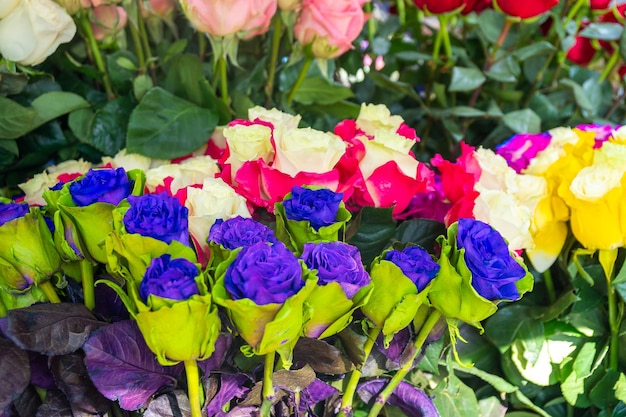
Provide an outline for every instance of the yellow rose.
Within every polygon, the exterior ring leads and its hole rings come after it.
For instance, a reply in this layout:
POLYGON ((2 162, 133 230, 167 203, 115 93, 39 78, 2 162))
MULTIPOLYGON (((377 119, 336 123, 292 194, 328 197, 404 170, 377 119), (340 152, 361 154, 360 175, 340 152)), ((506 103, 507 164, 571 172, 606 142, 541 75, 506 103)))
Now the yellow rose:
POLYGON ((76 25, 67 12, 60 6, 51 0, 22 0, 16 4, 11 0, 6 5, 0 6, 0 13, 9 13, 0 20, 0 53, 6 59, 17 62, 23 65, 36 65, 42 62, 57 49, 60 44, 68 42, 73 38, 76 32, 76 25))

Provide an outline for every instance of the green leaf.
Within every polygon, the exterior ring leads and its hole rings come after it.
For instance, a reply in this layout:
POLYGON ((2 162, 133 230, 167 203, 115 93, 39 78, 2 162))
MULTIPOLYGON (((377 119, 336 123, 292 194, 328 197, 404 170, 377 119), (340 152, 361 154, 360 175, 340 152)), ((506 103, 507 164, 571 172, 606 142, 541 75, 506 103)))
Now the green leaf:
POLYGON ((537 114, 530 109, 524 109, 511 112, 504 115, 502 119, 505 125, 516 133, 537 133, 541 131, 541 120, 537 114))
POLYGON ((133 81, 133 94, 136 100, 140 101, 147 92, 154 86, 151 77, 146 74, 141 74, 136 77, 133 81))
POLYGON ((532 57, 539 56, 547 55, 552 52, 556 49, 552 43, 545 41, 538 41, 527 46, 514 50, 513 55, 520 61, 524 61, 532 57))
POLYGON ((188 40, 186 39, 180 39, 172 44, 167 50, 162 60, 164 64, 165 63, 169 62, 173 57, 184 52, 187 46, 188 40))
POLYGON ((452 107, 446 110, 451 116, 465 117, 481 117, 487 114, 483 111, 472 107, 466 106, 455 106, 457 107, 452 107))
POLYGON ((31 106, 37 113, 32 126, 33 129, 64 114, 68 113, 81 108, 86 108, 90 106, 86 100, 80 96, 74 93, 59 91, 53 91, 42 94, 32 101, 31 106))
POLYGON ((487 71, 485 75, 490 78, 497 81, 509 83, 516 82, 521 72, 520 66, 513 57, 509 56, 508 57, 497 62, 487 71))
POLYGON ((500 35, 504 22, 504 16, 503 14, 491 9, 483 11, 478 17, 478 28, 484 35, 490 43, 495 44, 497 40, 500 35))
POLYGON ((615 396, 619 401, 626 402, 626 376, 625 374, 620 372, 618 379, 614 386, 615 394, 615 396))
POLYGON ((559 84, 564 86, 571 90, 574 95, 575 100, 579 107, 585 110, 593 110, 593 106, 585 93, 583 89, 579 84, 572 80, 567 78, 559 80, 559 84))
POLYGON ((435 239, 440 235, 445 234, 446 230, 444 224, 436 221, 424 219, 410 219, 402 222, 398 227, 395 234, 395 239, 402 243, 412 243, 421 246, 429 252, 434 252, 435 239))
POLYGON ((137 69, 138 62, 134 54, 127 50, 120 50, 106 56, 107 64, 107 69, 111 79, 114 84, 123 88, 129 85, 130 83, 137 74, 138 68, 137 69))
POLYGON ((215 113, 197 106, 190 102, 179 98, 159 87, 155 87, 148 92, 130 115, 127 136, 127 148, 129 153, 139 153, 156 159, 169 159, 186 155, 196 150, 206 143, 215 128, 218 118, 215 113))
POLYGON ((90 144, 103 153, 107 155, 114 155, 125 146, 126 131, 129 121, 129 117, 135 104, 131 97, 120 97, 106 103, 102 108, 95 112, 89 127, 89 135, 86 142, 90 144))
POLYGON ((619 23, 607 22, 605 23, 591 23, 582 30, 580 31, 579 36, 587 38, 609 41, 619 40, 623 34, 624 30, 623 26, 619 23))
POLYGON ((369 265, 375 257, 379 255, 385 247, 389 245, 390 239, 394 236, 396 228, 396 222, 392 217, 393 208, 382 208, 364 207, 358 215, 354 217, 352 222, 348 226, 347 236, 351 236, 347 242, 358 247, 361 253, 362 259, 364 265, 369 265), (358 228, 356 231, 352 230, 354 227, 358 228))
POLYGON ((478 404, 480 409, 480 417, 500 417, 506 412, 506 407, 502 405, 501 400, 494 396, 490 397, 479 400, 478 404))
POLYGON ((614 403, 616 399, 616 395, 614 388, 621 374, 616 371, 611 369, 606 370, 601 378, 589 392, 589 397, 591 401, 596 407, 605 408, 610 404, 614 403))
POLYGON ((368 74, 369 78, 373 80, 375 84, 383 89, 388 89, 394 92, 398 92, 410 97, 419 102, 423 101, 416 92, 411 84, 403 82, 391 80, 389 77, 382 73, 376 72, 372 72, 368 74))
POLYGON ((88 142, 88 138, 90 133, 90 128, 91 122, 94 116, 94 112, 90 108, 85 108, 76 110, 70 113, 68 119, 68 124, 72 133, 82 142, 88 142))
POLYGON ((294 99, 296 101, 303 104, 310 105, 315 103, 322 104, 330 104, 352 97, 354 95, 350 88, 331 83, 327 80, 321 77, 310 77, 305 79, 296 92, 294 99))
POLYGON ((518 344, 522 348, 521 353, 527 364, 532 366, 537 362, 545 340, 543 322, 532 320, 524 320, 521 326, 519 327, 514 344, 518 344))
POLYGON ((10 99, 0 96, 0 139, 15 139, 22 136, 31 130, 33 122, 36 116, 36 112, 32 109, 22 106, 10 99))
POLYGON ((444 338, 438 338, 435 342, 428 344, 425 350, 424 354, 422 358, 419 362, 418 367, 420 370, 438 375, 439 373, 439 360, 442 354, 444 338))
POLYGON ((485 334, 502 352, 508 349, 515 338, 519 329, 524 321, 521 317, 528 317, 530 312, 528 306, 518 305, 511 305, 500 309, 491 317, 485 323, 485 334))
POLYGON ((483 73, 479 69, 459 67, 455 66, 452 71, 452 78, 448 90, 450 92, 469 91, 474 90, 482 85, 486 79, 483 73))
POLYGON ((204 79, 202 63, 197 55, 187 54, 176 57, 167 73, 165 85, 166 90, 176 96, 190 101, 198 106, 202 106, 202 93, 199 87, 198 83, 204 79))
POLYGON ((619 45, 619 49, 622 60, 626 61, 626 30, 623 30, 621 38, 620 36, 619 45))
POLYGON ((449 374, 446 385, 442 383, 437 387, 433 401, 440 415, 446 417, 452 417, 479 416, 480 412, 477 399, 473 390, 465 384, 453 374, 449 374))
POLYGON ((563 379, 561 385, 562 392, 569 404, 578 407, 588 407, 591 403, 588 397, 588 387, 586 383, 587 378, 592 374, 594 361, 596 353, 596 342, 587 342, 582 347, 575 357, 572 365, 571 361, 563 366, 563 379))
POLYGON ((622 401, 620 401, 613 410, 611 417, 626 417, 626 404, 622 401))

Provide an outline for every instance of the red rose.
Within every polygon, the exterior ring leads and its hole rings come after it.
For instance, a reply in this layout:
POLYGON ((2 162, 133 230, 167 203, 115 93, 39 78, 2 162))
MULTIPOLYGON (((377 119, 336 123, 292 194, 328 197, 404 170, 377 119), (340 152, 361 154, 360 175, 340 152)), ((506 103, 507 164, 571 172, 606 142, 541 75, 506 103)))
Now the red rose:
MULTIPOLYGON (((567 59, 581 66, 587 66, 591 61, 595 55, 596 51, 590 39, 585 37, 580 36, 576 36, 574 45, 569 49, 567 55, 567 59)), ((588 25, 588 22, 582 22, 580 29, 582 30, 584 27, 588 25)))
POLYGON ((527 19, 536 17, 546 12, 558 4, 559 0, 528 0, 524 1, 516 0, 494 0, 494 5, 496 9, 501 11, 505 14, 523 19, 527 19))
POLYGON ((463 12, 471 11, 478 0, 413 0, 415 5, 420 9, 429 12, 433 14, 440 14, 450 12, 463 7, 463 12))

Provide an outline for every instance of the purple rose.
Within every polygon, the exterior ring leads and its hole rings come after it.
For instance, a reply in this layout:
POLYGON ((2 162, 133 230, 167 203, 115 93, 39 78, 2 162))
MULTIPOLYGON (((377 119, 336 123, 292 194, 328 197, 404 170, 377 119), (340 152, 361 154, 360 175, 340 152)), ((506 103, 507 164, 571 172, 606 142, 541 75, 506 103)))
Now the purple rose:
POLYGON ((545 132, 534 134, 518 134, 514 135, 506 141, 496 147, 495 152, 506 160, 509 166, 519 173, 526 169, 534 157, 540 152, 547 148, 550 143, 551 139, 550 133, 545 132))
POLYGON ((252 219, 238 216, 233 218, 225 220, 219 219, 214 223, 210 230, 208 240, 223 246, 227 249, 232 250, 237 248, 250 246, 259 242, 277 243, 278 241, 273 232, 270 228, 252 219))
POLYGON ((233 300, 246 298, 250 299, 258 305, 263 305, 273 303, 282 303, 290 297, 296 294, 304 285, 302 267, 295 255, 291 252, 281 243, 269 244, 265 242, 258 242, 241 250, 226 271, 224 285, 233 300))
POLYGON ((458 221, 457 248, 465 250, 464 257, 465 262, 472 275, 472 286, 481 296, 489 300, 517 300, 520 296, 515 282, 525 277, 527 271, 512 257, 507 244, 503 237, 489 225, 478 220, 463 218, 458 221))
POLYGON ((124 216, 123 222, 128 233, 134 233, 154 238, 170 244, 174 239, 189 246, 188 215, 188 209, 182 205, 177 198, 162 193, 160 194, 150 194, 139 196, 129 196, 128 200, 130 207, 124 216))
POLYGON ((197 266, 190 261, 184 258, 179 258, 171 259, 171 255, 165 254, 160 257, 153 259, 150 265, 147 269, 141 282, 139 291, 142 298, 146 303, 150 294, 160 297, 169 299, 182 301, 188 299, 193 295, 199 294, 199 290, 195 279, 199 272, 197 266))
POLYGON ((1 226, 8 222, 21 217, 25 216, 29 211, 29 207, 27 204, 9 203, 4 204, 0 204, 0 226, 1 226))
POLYGON ((81 207, 90 205, 97 202, 102 202, 116 205, 125 198, 129 196, 133 187, 133 181, 129 181, 125 171, 122 167, 117 169, 93 169, 88 171, 82 178, 78 179, 70 184, 69 189, 72 199, 77 206, 81 207))
POLYGON ((393 263, 400 268, 405 275, 415 283, 418 291, 422 291, 439 272, 440 266, 435 262, 427 251, 420 247, 416 246, 409 246, 401 251, 397 250, 391 250, 385 253, 384 259, 393 263))
POLYGON ((343 197, 343 193, 336 193, 328 189, 320 189, 314 190, 302 187, 296 186, 292 188, 292 195, 290 199, 282 201, 287 219, 295 221, 309 221, 312 227, 316 230, 324 226, 328 226, 334 223, 343 197))
POLYGON ((318 281, 318 285, 325 285, 332 282, 338 282, 342 288, 348 299, 350 299, 363 287, 368 285, 371 280, 369 275, 364 269, 359 250, 354 246, 341 242, 325 242, 320 243, 306 243, 302 254, 300 257, 311 270, 317 270, 318 281))

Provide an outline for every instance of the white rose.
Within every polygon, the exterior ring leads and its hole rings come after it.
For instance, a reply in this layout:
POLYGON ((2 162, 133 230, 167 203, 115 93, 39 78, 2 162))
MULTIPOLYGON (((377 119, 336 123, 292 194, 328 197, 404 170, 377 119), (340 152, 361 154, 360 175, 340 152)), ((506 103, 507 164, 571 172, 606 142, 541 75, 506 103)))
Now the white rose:
POLYGON ((398 135, 387 132, 378 131, 376 136, 372 141, 366 137, 362 136, 358 138, 365 146, 366 152, 359 165, 362 174, 365 179, 369 178, 372 174, 374 170, 390 161, 395 161, 404 175, 416 179, 419 162, 412 156, 404 152, 398 151, 397 147, 398 141, 390 139, 390 135, 401 138, 403 140, 409 140, 398 135))
POLYGON ((67 160, 55 165, 46 168, 46 171, 50 174, 55 174, 54 177, 55 181, 59 175, 66 173, 70 174, 77 173, 83 174, 92 168, 92 164, 88 161, 84 161, 82 158, 78 160, 67 160))
POLYGON ((16 8, 20 1, 21 0, 2 0, 2 2, 0 2, 0 19, 4 19, 7 16, 16 8))
POLYGON ((21 0, 13 10, 0 21, 0 52, 4 58, 25 65, 36 65, 42 62, 57 49, 60 44, 68 42, 73 38, 76 32, 76 26, 73 20, 63 8, 51 0, 21 0))
POLYGON ((245 198, 239 195, 228 185, 222 180, 218 178, 205 178, 202 189, 191 187, 187 189, 187 197, 185 205, 189 210, 189 228, 191 235, 200 243, 204 245, 209 234, 210 229, 217 219, 227 219, 238 216, 249 218, 251 215, 246 204, 245 198))
POLYGON ((501 234, 507 241, 511 250, 515 250, 531 248, 535 245, 530 231, 531 224, 532 212, 526 207, 520 204, 518 200, 513 196, 498 190, 491 190, 483 189, 477 184, 476 189, 480 194, 475 201, 473 213, 475 218, 489 224, 501 234))
POLYGON ((346 144, 341 138, 329 132, 324 132, 308 128, 301 129, 293 129, 286 131, 282 137, 278 138, 275 137, 276 149, 276 153, 273 167, 284 173, 294 177, 300 172, 320 173, 324 173, 332 170, 341 157, 345 152, 346 144))
POLYGON ((183 161, 179 164, 168 164, 146 171, 146 186, 149 192, 154 192, 157 187, 163 185, 166 178, 171 177, 170 191, 174 193, 183 188, 197 184, 202 184, 206 178, 212 178, 220 171, 215 160, 208 156, 197 156, 183 161))
POLYGON ((519 202, 533 212, 541 200, 543 200, 548 194, 548 183, 545 177, 521 174, 516 176, 515 179, 517 186, 515 187, 516 191, 512 193, 519 202))
POLYGON ((166 161, 153 165, 153 161, 151 158, 138 154, 133 154, 135 153, 127 154, 126 149, 122 149, 113 157, 104 156, 102 159, 101 165, 110 165, 111 167, 116 169, 121 167, 128 171, 135 169, 139 169, 145 172, 150 169, 156 167, 165 163, 166 161))
POLYGON ((607 193, 613 189, 621 186, 621 180, 624 175, 623 165, 620 169, 609 165, 595 164, 590 166, 582 168, 573 180, 569 188, 573 195, 578 199, 591 202, 599 200, 607 193))
POLYGON ((516 192, 517 185, 516 182, 517 173, 509 166, 504 158, 491 150, 480 147, 475 152, 476 159, 479 164, 481 171, 479 182, 485 189, 502 190, 508 192, 516 192))
POLYGON ((236 125, 228 127, 222 131, 228 145, 229 153, 229 157, 225 162, 231 165, 233 178, 240 167, 247 161, 254 161, 262 158, 267 164, 274 160, 274 150, 271 142, 272 134, 272 130, 267 126, 256 124, 247 126, 245 125, 236 125))
POLYGON ((402 117, 397 115, 392 115, 389 109, 385 105, 379 104, 378 105, 362 103, 359 115, 356 121, 356 125, 368 135, 373 136, 377 130, 387 130, 395 133, 400 126, 404 121, 402 117))

